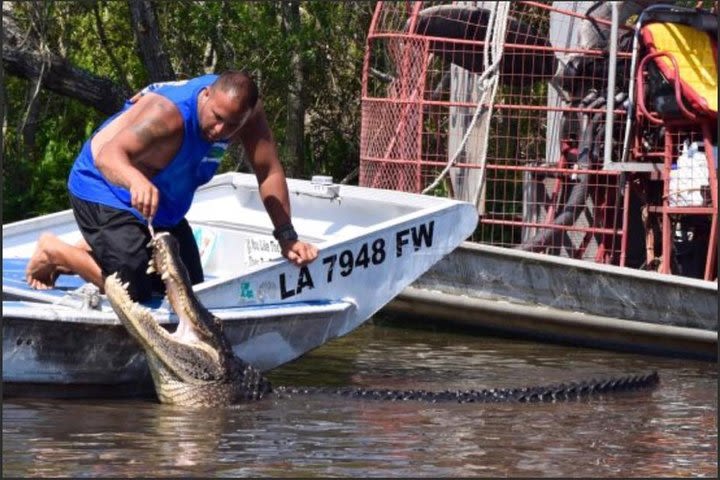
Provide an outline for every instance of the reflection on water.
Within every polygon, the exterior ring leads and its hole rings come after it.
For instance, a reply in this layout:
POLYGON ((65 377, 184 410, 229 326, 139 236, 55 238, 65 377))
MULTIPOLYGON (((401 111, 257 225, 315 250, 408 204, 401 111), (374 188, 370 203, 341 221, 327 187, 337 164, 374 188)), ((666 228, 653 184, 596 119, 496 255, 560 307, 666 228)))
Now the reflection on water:
POLYGON ((654 391, 615 395, 597 399, 548 404, 432 404, 413 402, 382 402, 323 397, 274 399, 246 405, 217 409, 189 410, 143 401, 5 399, 3 407, 3 475, 24 477, 179 476, 573 476, 602 477, 717 476, 717 368, 715 364, 555 346, 454 333, 402 328, 375 322, 302 358, 270 374, 275 385, 353 385, 381 388, 438 390, 533 385, 659 370, 662 384, 654 391))

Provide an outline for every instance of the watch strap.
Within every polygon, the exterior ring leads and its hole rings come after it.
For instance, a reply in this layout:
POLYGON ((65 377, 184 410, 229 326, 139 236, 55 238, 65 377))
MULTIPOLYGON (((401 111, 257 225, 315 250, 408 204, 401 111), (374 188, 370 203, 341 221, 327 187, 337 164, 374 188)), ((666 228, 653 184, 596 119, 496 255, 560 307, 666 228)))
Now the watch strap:
POLYGON ((288 223, 277 228, 273 231, 273 235, 276 240, 281 241, 293 241, 298 239, 298 235, 291 223, 288 223))

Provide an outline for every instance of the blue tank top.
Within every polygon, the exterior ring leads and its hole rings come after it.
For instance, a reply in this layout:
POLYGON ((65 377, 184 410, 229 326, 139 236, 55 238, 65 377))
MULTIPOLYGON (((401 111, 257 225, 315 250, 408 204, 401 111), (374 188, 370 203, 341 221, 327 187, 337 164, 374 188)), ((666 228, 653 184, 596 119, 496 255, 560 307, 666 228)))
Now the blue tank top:
MULTIPOLYGON (((208 142, 202 137, 197 116, 197 98, 201 90, 214 82, 218 75, 206 75, 189 80, 155 83, 143 89, 143 93, 152 92, 163 96, 174 103, 183 117, 184 125, 184 135, 180 149, 167 166, 155 175, 150 181, 158 188, 160 195, 159 206, 153 221, 155 227, 172 227, 184 218, 191 205, 196 189, 210 180, 219 166, 220 161, 228 145, 226 141, 212 143, 208 142)), ((96 167, 90 145, 93 136, 132 105, 128 100, 122 109, 103 123, 84 144, 72 167, 68 181, 68 188, 73 195, 84 200, 101 204, 131 212, 139 219, 144 220, 143 216, 131 206, 130 192, 126 189, 110 183, 96 167)))

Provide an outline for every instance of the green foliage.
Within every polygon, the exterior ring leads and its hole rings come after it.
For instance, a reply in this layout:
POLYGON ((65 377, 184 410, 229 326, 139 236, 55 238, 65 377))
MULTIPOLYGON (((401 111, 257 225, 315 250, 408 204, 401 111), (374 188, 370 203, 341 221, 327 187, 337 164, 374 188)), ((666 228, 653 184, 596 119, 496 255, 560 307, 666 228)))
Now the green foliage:
MULTIPOLYGON (((303 65, 304 88, 302 96, 305 107, 305 169, 299 176, 322 173, 340 179, 356 168, 359 160, 360 82, 365 39, 375 2, 300 1, 300 26, 287 32, 283 27, 280 2, 200 1, 155 2, 162 41, 179 79, 232 68, 245 69, 253 73, 260 86, 266 112, 281 153, 284 149, 287 88, 293 79, 289 61, 293 52, 299 52, 303 65)), ((73 100, 42 90, 38 98, 39 110, 33 143, 27 146, 19 129, 26 111, 32 87, 30 81, 6 77, 5 88, 7 126, 4 131, 3 162, 3 223, 68 208, 66 185, 68 172, 85 139, 103 121, 103 116, 73 100)), ((147 73, 138 54, 127 2, 91 0, 71 2, 48 0, 13 4, 20 26, 42 37, 49 50, 70 60, 74 65, 110 79, 135 91, 147 84, 147 73), (96 13, 97 9, 106 43, 101 40, 96 13)), ((235 153, 223 162, 222 171, 235 170, 239 155, 235 153)))
MULTIPOLYGON (((69 208, 66 184, 70 168, 83 143, 103 119, 102 115, 77 101, 40 89, 35 102, 39 110, 36 120, 30 118, 27 124, 34 132, 34 140, 28 145, 20 130, 28 110, 28 100, 34 92, 34 84, 6 75, 4 96, 7 100, 5 139, 3 147, 3 222, 9 222, 69 208)), ((65 57, 76 66, 117 81, 122 81, 104 51, 100 48, 93 11, 94 2, 39 2, 39 11, 34 12, 32 3, 19 3, 15 5, 19 20, 28 22, 28 28, 32 17, 50 51, 65 57)), ((126 20, 129 16, 125 2, 98 3, 105 23, 106 32, 115 56, 124 64, 130 80, 145 77, 141 65, 127 39, 132 37, 132 30, 126 20)))

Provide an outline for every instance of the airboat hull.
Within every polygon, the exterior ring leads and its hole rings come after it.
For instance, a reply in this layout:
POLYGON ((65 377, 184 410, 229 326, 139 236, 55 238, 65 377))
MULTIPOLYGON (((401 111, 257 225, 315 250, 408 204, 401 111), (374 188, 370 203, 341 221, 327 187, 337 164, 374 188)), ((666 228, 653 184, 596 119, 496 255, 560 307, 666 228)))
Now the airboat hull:
POLYGON ((717 283, 690 278, 601 264, 468 242, 463 242, 458 248, 435 265, 385 307, 387 313, 420 315, 505 335, 591 347, 710 360, 717 360, 718 322, 717 283))
MULTIPOLYGON (((471 234, 478 220, 474 208, 468 203, 389 191, 289 179, 294 223, 302 239, 314 242, 320 249, 318 260, 300 269, 281 257, 253 175, 227 174, 218 176, 199 191, 187 216, 200 246, 207 281, 193 287, 200 301, 224 322, 225 331, 237 355, 264 370, 270 370, 358 327, 471 234)), ((24 267, 41 232, 51 231, 70 243, 81 238, 70 210, 8 225, 3 227, 3 394, 84 395, 135 395, 153 391, 143 353, 128 335, 103 295, 93 294, 77 276, 61 275, 54 289, 43 291, 29 289, 23 280, 24 267)), ((159 322, 171 330, 178 321, 165 299, 156 296, 148 305, 159 322)))

